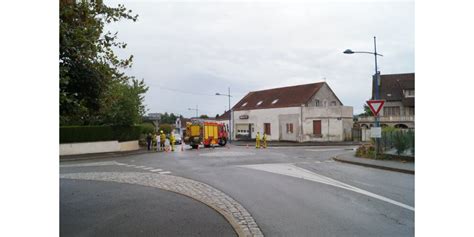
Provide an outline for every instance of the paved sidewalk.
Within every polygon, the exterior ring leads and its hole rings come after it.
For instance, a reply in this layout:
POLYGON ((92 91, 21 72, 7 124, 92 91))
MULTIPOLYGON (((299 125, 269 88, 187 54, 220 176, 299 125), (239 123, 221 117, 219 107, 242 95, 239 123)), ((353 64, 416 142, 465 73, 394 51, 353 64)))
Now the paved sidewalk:
POLYGON ((381 169, 399 172, 411 174, 415 174, 415 163, 409 162, 405 162, 385 160, 376 160, 372 159, 355 157, 355 156, 352 152, 350 153, 340 154, 333 158, 335 160, 341 162, 347 163, 364 166, 368 167, 381 169))

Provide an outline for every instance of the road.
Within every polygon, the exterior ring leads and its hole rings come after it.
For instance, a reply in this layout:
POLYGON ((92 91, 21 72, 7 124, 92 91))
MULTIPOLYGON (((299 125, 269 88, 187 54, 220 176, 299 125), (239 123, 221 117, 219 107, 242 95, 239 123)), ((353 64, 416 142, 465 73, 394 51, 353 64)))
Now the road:
MULTIPOLYGON (((124 157, 96 160, 61 162, 61 228, 67 230, 61 233, 75 233, 75 228, 71 221, 86 218, 86 214, 62 213, 68 210, 66 205, 71 199, 70 191, 89 190, 92 194, 99 190, 106 190, 113 194, 129 193, 128 199, 118 200, 116 207, 121 207, 136 194, 138 199, 133 201, 141 204, 141 208, 148 206, 155 206, 151 200, 155 199, 165 191, 158 189, 138 189, 130 183, 143 184, 136 180, 125 185, 126 180, 142 176, 141 180, 159 180, 163 177, 180 177, 206 184, 230 197, 243 207, 251 216, 265 236, 414 236, 414 175, 393 172, 335 162, 331 159, 334 155, 349 152, 352 147, 277 147, 264 149, 231 146, 224 148, 191 150, 187 148, 183 151, 178 147, 177 152, 153 153, 124 157), (95 179, 116 181, 113 185, 97 181, 74 184, 76 180, 67 178, 68 175, 87 177, 92 174, 95 179)), ((196 206, 192 212, 196 215, 200 213, 208 219, 194 223, 192 215, 186 220, 180 219, 182 209, 176 208, 169 205, 157 207, 156 211, 142 212, 130 212, 130 215, 144 215, 145 219, 141 224, 148 226, 155 222, 163 226, 162 213, 174 212, 173 222, 176 228, 168 230, 171 235, 187 235, 177 230, 193 232, 195 236, 236 236, 224 219, 208 206, 196 206), (215 223, 216 228, 204 228, 210 223, 215 223), (179 226, 184 222, 188 223, 187 227, 179 226)), ((74 202, 76 206, 101 206, 108 197, 87 200, 87 196, 74 202), (95 203, 90 205, 85 200, 95 203)), ((143 232, 135 231, 144 235, 156 233, 157 229, 143 228, 143 232)), ((174 198, 178 202, 191 202, 188 197, 174 198)), ((84 224, 82 228, 93 232, 95 227, 84 224)), ((117 228, 109 223, 104 222, 102 228, 117 228)), ((103 213, 93 213, 98 218, 108 215, 103 213)), ((101 234, 114 233, 102 230, 101 234)), ((124 210, 133 209, 124 205, 124 210)), ((132 222, 129 226, 137 224, 132 222)))

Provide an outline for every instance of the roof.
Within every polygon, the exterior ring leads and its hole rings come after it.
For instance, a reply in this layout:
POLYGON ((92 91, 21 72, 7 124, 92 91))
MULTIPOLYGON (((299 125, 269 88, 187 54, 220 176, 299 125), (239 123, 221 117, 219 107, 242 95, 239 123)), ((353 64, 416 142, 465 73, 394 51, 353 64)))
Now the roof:
MULTIPOLYGON (((403 90, 415 90, 415 73, 405 73, 403 74, 394 74, 380 75, 380 79, 379 98, 388 101, 403 101, 408 104, 414 104, 414 98, 405 98, 403 94, 403 90)), ((375 96, 375 90, 373 86, 372 91, 372 98, 376 97, 375 96)))
POLYGON ((320 82, 316 83, 292 86, 270 89, 250 92, 233 107, 234 111, 244 110, 261 109, 273 108, 292 107, 301 106, 301 104, 306 104, 319 90, 327 82, 320 82))
POLYGON ((229 120, 230 118, 230 110, 225 111, 222 115, 220 115, 215 119, 219 121, 225 120, 229 120))

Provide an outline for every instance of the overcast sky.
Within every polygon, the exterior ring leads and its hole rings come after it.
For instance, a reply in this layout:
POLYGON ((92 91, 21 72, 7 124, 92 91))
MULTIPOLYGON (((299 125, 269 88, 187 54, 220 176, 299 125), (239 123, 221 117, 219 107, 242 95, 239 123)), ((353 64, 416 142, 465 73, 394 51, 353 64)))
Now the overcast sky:
POLYGON ((196 112, 187 109, 199 106, 199 113, 214 116, 223 112, 228 108, 228 97, 215 96, 216 92, 227 93, 227 88, 231 87, 231 107, 250 91, 317 82, 325 80, 345 105, 354 107, 354 114, 362 112, 362 106, 371 95, 371 76, 374 72, 374 57, 368 54, 345 55, 341 52, 349 48, 355 51, 373 51, 373 36, 377 36, 377 51, 385 56, 379 58, 378 65, 382 74, 405 73, 414 72, 414 1, 298 1, 231 1, 220 2, 202 1, 108 1, 104 1, 109 5, 123 4, 139 16, 138 22, 124 21, 109 25, 106 30, 117 31, 120 40, 129 44, 125 50, 116 50, 119 56, 134 54, 134 65, 126 74, 144 80, 150 88, 146 95, 145 103, 149 112, 172 112, 187 117, 194 116, 196 112))

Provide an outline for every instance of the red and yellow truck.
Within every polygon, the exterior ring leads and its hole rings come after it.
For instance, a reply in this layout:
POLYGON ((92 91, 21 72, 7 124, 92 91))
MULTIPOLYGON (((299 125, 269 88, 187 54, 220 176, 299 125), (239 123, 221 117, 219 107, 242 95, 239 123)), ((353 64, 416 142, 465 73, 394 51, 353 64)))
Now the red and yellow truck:
POLYGON ((221 123, 199 120, 192 120, 191 122, 187 122, 186 126, 186 130, 184 140, 188 144, 194 149, 198 148, 199 145, 202 144, 206 147, 209 147, 217 144, 221 146, 225 146, 227 142, 228 137, 228 133, 225 124, 221 123))

